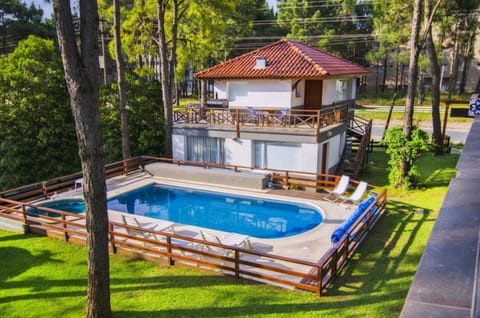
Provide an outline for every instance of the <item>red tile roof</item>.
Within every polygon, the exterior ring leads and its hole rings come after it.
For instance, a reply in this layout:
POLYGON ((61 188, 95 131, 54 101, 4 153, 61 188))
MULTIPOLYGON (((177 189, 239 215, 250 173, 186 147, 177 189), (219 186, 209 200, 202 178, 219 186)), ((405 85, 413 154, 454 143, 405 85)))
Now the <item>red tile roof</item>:
POLYGON ((301 43, 289 40, 282 40, 272 44, 236 57, 225 62, 199 72, 194 75, 199 79, 321 79, 331 77, 346 75, 364 75, 369 73, 369 70, 357 64, 305 45, 301 43), (264 57, 268 63, 265 69, 255 69, 257 57, 264 57))

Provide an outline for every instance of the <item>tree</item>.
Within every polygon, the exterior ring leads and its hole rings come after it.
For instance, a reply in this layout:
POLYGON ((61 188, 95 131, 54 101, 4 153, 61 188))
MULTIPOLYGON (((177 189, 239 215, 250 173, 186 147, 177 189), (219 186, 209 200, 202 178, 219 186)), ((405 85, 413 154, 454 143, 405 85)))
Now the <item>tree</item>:
POLYGON ((119 98, 119 104, 121 123, 120 122, 122 141, 122 157, 124 161, 130 158, 130 146, 129 137, 127 104, 124 64, 122 56, 122 49, 120 29, 121 25, 120 18, 120 5, 119 0, 113 0, 114 34, 115 52, 115 56, 117 72, 117 79, 119 98))
MULTIPOLYGON (((438 155, 443 153, 443 142, 441 130, 440 109, 440 89, 441 71, 437 56, 435 45, 433 40, 432 29, 430 26, 426 31, 425 42, 426 52, 430 62, 430 69, 432 77, 432 81, 431 85, 432 89, 432 116, 433 138, 434 153, 438 155)), ((425 0, 424 7, 424 23, 427 27, 432 14, 432 10, 430 0, 425 0)))
POLYGON ((28 8, 25 3, 24 3, 19 0, 4 0, 0 2, 0 35, 1 39, 0 44, 0 55, 3 55, 13 51, 19 41, 25 39, 30 35, 36 35, 43 38, 53 38, 54 34, 54 30, 48 23, 44 23, 41 21, 43 13, 42 9, 37 9, 32 3, 28 8))
MULTIPOLYGON (((126 77, 127 96, 129 97, 129 114, 128 119, 130 138, 136 142, 131 144, 131 156, 147 155, 159 157, 164 147, 164 140, 163 121, 163 111, 158 105, 161 100, 161 89, 158 81, 150 80, 127 72, 126 77)), ((100 97, 100 118, 102 125, 102 133, 104 142, 105 156, 106 162, 111 162, 121 160, 122 156, 121 145, 120 110, 117 106, 119 97, 117 83, 112 83, 111 85, 102 87, 100 97)))
POLYGON ((235 3, 235 13, 228 19, 225 32, 223 39, 225 43, 225 54, 224 59, 231 58, 239 55, 251 50, 262 47, 271 42, 275 42, 287 34, 278 26, 276 14, 265 0, 237 0, 235 3))
POLYGON ((386 89, 386 83, 387 69, 391 63, 395 65, 396 72, 395 79, 395 92, 397 92, 399 83, 398 78, 400 67, 404 62, 408 61, 408 55, 405 60, 405 48, 408 42, 410 34, 410 29, 411 13, 413 9, 412 5, 412 1, 401 1, 381 0, 374 2, 373 9, 374 25, 375 33, 378 34, 378 51, 372 58, 381 58, 383 66, 382 92, 386 89))
POLYGON ((328 51, 348 59, 364 65, 368 64, 366 58, 367 53, 372 47, 372 39, 371 35, 373 26, 372 13, 372 4, 367 1, 346 1, 328 0, 324 1, 302 0, 280 0, 278 3, 278 22, 280 26, 286 29, 288 33, 288 37, 292 38, 327 49, 328 51))
MULTIPOLYGON (((420 51, 419 36, 421 20, 421 0, 414 0, 414 7, 412 21, 411 34, 409 46, 410 52, 410 57, 408 71, 408 85, 406 99, 404 119, 403 130, 404 137, 407 142, 411 140, 411 135, 413 127, 413 117, 414 109, 415 91, 417 82, 418 66, 418 59, 420 51)), ((405 180, 409 174, 411 167, 411 162, 403 158, 400 167, 401 175, 400 173, 401 180, 405 180)))
POLYGON ((98 14, 97 1, 80 1, 80 37, 77 43, 74 34, 74 28, 69 0, 54 0, 53 3, 57 32, 58 43, 63 63, 65 79, 70 97, 71 107, 75 122, 76 133, 84 180, 83 189, 86 205, 86 219, 88 262, 87 317, 111 317, 108 243, 108 214, 107 214, 104 158, 98 111, 99 100, 98 23, 98 14))
MULTIPOLYGON (((215 46, 207 43, 211 38, 214 43, 219 43, 217 32, 212 33, 207 29, 214 24, 213 21, 222 25, 221 21, 222 15, 227 9, 233 7, 233 2, 229 1, 213 0, 204 1, 194 0, 157 0, 157 22, 158 32, 155 40, 158 50, 160 73, 160 81, 162 89, 162 99, 164 115, 164 122, 166 143, 165 156, 170 158, 172 154, 172 138, 171 140, 172 125, 173 101, 175 97, 175 78, 177 63, 179 43, 194 43, 187 40, 179 42, 179 34, 188 34, 184 30, 196 31, 189 34, 197 34, 199 45, 192 45, 199 50, 191 51, 191 54, 197 54, 205 57, 207 51, 211 53, 215 51, 215 46), (204 16, 198 16, 198 20, 188 19, 185 17, 194 15, 195 12, 203 12, 204 16), (208 36, 202 40, 199 34, 208 36)), ((218 31, 218 27, 213 29, 218 31)))
POLYGON ((79 170, 80 165, 75 138, 74 124, 69 103, 68 94, 62 72, 62 64, 53 40, 45 40, 35 36, 31 36, 21 42, 13 52, 0 59, 0 140, 0 189, 7 189, 55 177, 73 173, 79 170))

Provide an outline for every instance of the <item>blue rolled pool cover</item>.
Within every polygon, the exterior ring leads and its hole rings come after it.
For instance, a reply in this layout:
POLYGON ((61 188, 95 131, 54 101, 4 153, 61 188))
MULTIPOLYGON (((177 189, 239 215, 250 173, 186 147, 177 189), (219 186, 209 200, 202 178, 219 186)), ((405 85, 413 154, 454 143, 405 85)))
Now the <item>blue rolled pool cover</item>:
POLYGON ((338 243, 342 237, 348 230, 352 225, 374 201, 375 200, 375 196, 371 195, 370 196, 360 203, 356 209, 350 216, 347 220, 346 220, 332 233, 331 238, 331 242, 334 244, 338 243))

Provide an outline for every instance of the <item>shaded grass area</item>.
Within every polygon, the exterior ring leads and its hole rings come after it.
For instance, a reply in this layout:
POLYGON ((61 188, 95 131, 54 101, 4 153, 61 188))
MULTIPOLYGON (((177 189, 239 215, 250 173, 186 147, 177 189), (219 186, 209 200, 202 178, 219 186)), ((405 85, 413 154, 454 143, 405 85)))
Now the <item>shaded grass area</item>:
MULTIPOLYGON (((391 189, 387 185, 386 168, 387 156, 379 150, 370 156, 370 164, 367 174, 362 178, 374 184, 387 187, 389 192, 388 212, 380 221, 351 261, 321 298, 311 293, 291 291, 222 276, 200 270, 177 267, 166 267, 153 263, 128 259, 115 255, 111 257, 111 280, 112 306, 115 317, 389 317, 398 316, 422 253, 435 220, 450 178, 454 175, 454 169, 458 156, 433 157, 428 153, 419 160, 422 183, 419 189, 408 192, 391 189)), ((0 317, 83 317, 86 298, 86 248, 48 238, 0 231, 0 317)))

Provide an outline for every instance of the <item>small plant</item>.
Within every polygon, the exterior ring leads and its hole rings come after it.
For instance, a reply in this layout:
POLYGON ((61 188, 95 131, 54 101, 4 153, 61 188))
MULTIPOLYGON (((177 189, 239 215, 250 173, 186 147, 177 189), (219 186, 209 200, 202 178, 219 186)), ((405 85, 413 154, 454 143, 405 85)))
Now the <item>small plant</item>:
POLYGON ((413 128, 410 141, 404 135, 401 127, 396 127, 387 131, 383 143, 386 147, 386 153, 390 156, 389 165, 389 176, 388 174, 389 183, 395 187, 405 187, 406 189, 410 189, 418 183, 420 175, 414 161, 424 152, 430 150, 429 135, 424 131, 415 127, 413 128), (406 162, 410 167, 408 174, 403 176, 401 166, 406 162))

